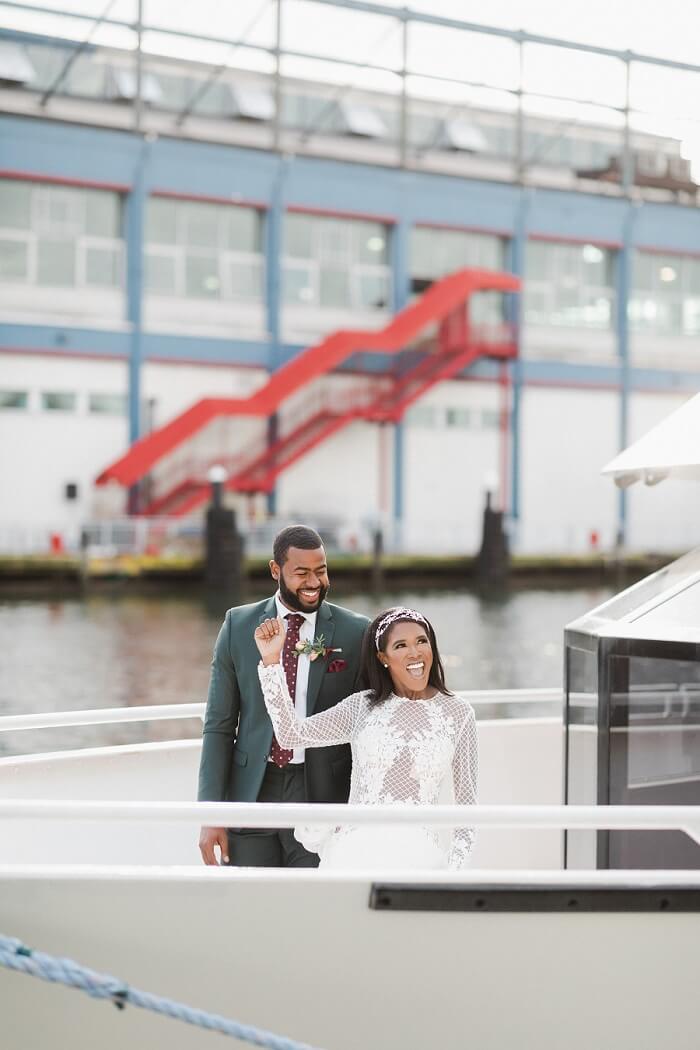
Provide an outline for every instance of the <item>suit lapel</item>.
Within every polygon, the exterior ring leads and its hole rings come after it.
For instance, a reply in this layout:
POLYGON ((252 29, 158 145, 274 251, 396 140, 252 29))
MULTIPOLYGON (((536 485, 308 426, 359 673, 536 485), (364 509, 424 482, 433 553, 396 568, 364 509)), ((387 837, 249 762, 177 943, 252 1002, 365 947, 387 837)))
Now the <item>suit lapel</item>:
MULTIPOLYGON (((319 657, 310 663, 306 705, 307 715, 313 714, 324 675, 327 669, 328 661, 325 657, 319 657)), ((332 647, 335 628, 335 622, 330 608, 324 601, 319 608, 316 620, 316 637, 323 635, 323 644, 327 647, 332 647)))

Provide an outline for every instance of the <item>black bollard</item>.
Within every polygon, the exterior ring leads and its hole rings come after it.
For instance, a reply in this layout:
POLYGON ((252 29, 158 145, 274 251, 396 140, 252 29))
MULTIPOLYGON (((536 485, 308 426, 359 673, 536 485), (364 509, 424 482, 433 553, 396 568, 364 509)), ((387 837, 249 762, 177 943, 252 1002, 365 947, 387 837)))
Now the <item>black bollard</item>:
POLYGON ((383 556, 383 533, 381 528, 376 528, 372 534, 372 564, 371 585, 373 593, 378 593, 382 591, 384 587, 384 576, 382 560, 383 556))
POLYGON ((507 537, 503 525, 503 512, 494 510, 491 506, 491 492, 487 490, 483 521, 482 544, 475 563, 475 574, 478 580, 485 583, 500 583, 507 577, 509 570, 509 554, 507 537))
POLYGON ((235 511, 223 507, 223 484, 224 476, 212 470, 210 477, 212 484, 212 502, 207 511, 206 522, 205 584, 208 590, 225 592, 230 605, 237 603, 241 600, 243 585, 243 560, 244 546, 243 539, 237 529, 235 511))

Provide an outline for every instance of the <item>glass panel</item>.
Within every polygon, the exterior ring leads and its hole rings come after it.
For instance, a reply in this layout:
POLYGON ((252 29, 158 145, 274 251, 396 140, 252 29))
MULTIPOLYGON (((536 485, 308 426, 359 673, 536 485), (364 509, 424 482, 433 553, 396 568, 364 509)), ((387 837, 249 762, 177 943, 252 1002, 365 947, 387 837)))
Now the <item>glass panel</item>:
POLYGON ((32 183, 0 179, 0 227, 22 229, 29 229, 31 225, 31 199, 32 183))
POLYGON ((388 276, 384 274, 372 274, 362 273, 358 275, 357 286, 360 306, 373 309, 386 309, 389 305, 389 283, 388 276))
POLYGON ((345 271, 323 267, 320 274, 320 306, 325 307, 350 307, 352 304, 351 300, 349 274, 345 271))
POLYGON ((121 231, 120 225, 121 202, 119 196, 115 193, 96 191, 85 191, 85 198, 86 211, 85 220, 85 228, 88 235, 115 238, 119 238, 121 231))
POLYGON ((316 298, 314 287, 313 273, 311 267, 305 267, 298 265, 291 266, 287 263, 283 269, 283 280, 284 298, 286 302, 304 305, 308 305, 314 302, 316 298))
POLYGON ((49 411, 75 411, 78 396, 74 393, 62 392, 43 392, 41 396, 42 409, 49 411))
MULTIPOLYGON (((567 645, 566 655, 568 688, 566 700, 566 722, 567 778, 565 787, 567 804, 596 805, 598 801, 597 767, 598 757, 597 708, 598 704, 597 675, 597 654, 567 645)), ((594 830, 574 830, 566 833, 566 868, 595 868, 597 852, 596 846, 597 838, 594 830)))
POLYGON ((85 282, 90 285, 114 287, 121 284, 121 253, 117 247, 88 247, 85 256, 85 282))
POLYGON ((177 212, 178 202, 161 198, 149 198, 146 210, 146 243, 174 245, 177 240, 177 212))
POLYGON ((28 393, 24 391, 0 390, 0 409, 26 409, 28 406, 28 393))
POLYGON ((446 422, 448 427, 454 427, 467 428, 470 426, 471 416, 470 410, 465 408, 448 408, 446 411, 446 422))
POLYGON ((229 296, 233 299, 240 302, 260 302, 262 298, 262 271, 260 265, 255 265, 253 261, 228 260, 224 264, 228 280, 229 296))
POLYGON ((50 239, 62 239, 79 236, 85 231, 85 191, 54 187, 41 186, 35 189, 33 196, 34 217, 33 224, 37 233, 50 239))
POLYGON ((42 239, 37 244, 37 282, 44 285, 59 286, 71 286, 75 284, 75 241, 42 239))
POLYGON ((354 257, 363 263, 374 264, 385 264, 388 260, 388 232, 385 227, 377 223, 357 222, 355 232, 353 250, 354 257))
POLYGON ((188 255, 185 260, 185 293, 188 297, 199 298, 219 298, 221 294, 221 284, 218 266, 218 260, 217 256, 193 255, 188 255))
POLYGON ((291 213, 286 216, 284 227, 284 254, 290 257, 308 259, 313 258, 313 240, 314 220, 311 216, 291 213))
POLYGON ((409 425, 417 427, 427 427, 431 428, 438 425, 438 414, 435 406, 425 405, 417 405, 410 409, 406 417, 409 425))
POLYGON ((90 393, 88 400, 88 411, 92 413, 122 416, 125 416, 127 412, 127 399, 125 395, 113 394, 90 393))
POLYGON ((168 255, 159 255, 149 251, 146 256, 146 286, 152 293, 170 295, 177 293, 177 270, 175 257, 168 255))
POLYGON ((231 207, 226 209, 226 216, 224 224, 225 233, 224 246, 232 250, 260 253, 261 249, 261 217, 259 212, 255 209, 239 207, 231 207))
POLYGON ((180 238, 187 245, 212 249, 218 245, 221 214, 221 209, 215 205, 189 203, 180 205, 180 226, 179 230, 180 238))
POLYGON ((12 281, 25 281, 28 276, 28 243, 18 240, 0 239, 0 278, 12 281))

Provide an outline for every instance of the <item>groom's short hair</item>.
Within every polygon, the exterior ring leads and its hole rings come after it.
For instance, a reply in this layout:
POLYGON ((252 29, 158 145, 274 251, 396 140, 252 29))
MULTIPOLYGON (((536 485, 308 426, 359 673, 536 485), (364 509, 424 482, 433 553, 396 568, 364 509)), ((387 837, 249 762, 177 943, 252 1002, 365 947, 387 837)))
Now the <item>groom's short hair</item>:
POLYGON ((303 550, 314 550, 323 547, 323 542, 319 534, 311 528, 303 525, 293 525, 285 528, 278 533, 273 542, 273 559, 278 565, 282 566, 286 560, 287 554, 290 547, 294 547, 303 550))

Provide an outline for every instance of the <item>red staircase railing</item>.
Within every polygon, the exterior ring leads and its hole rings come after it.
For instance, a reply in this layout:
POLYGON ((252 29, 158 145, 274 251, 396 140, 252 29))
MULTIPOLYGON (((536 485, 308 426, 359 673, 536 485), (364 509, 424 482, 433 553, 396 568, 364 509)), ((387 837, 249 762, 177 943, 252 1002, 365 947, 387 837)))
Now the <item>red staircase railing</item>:
POLYGON ((204 398, 169 423, 136 442, 128 452, 99 475, 97 485, 113 481, 129 487, 170 456, 219 418, 252 416, 269 417, 296 393, 312 384, 356 351, 396 353, 406 349, 430 325, 439 324, 433 352, 425 353, 405 374, 382 377, 342 396, 323 394, 310 405, 306 396, 297 419, 286 418, 286 432, 275 441, 260 440, 259 446, 231 456, 222 448, 220 454, 181 464, 179 478, 170 481, 168 491, 152 500, 142 513, 180 516, 192 511, 208 497, 207 468, 222 461, 228 472, 227 490, 243 492, 269 492, 280 474, 309 451, 355 419, 377 422, 397 422, 414 402, 438 382, 454 376, 478 357, 514 358, 516 351, 511 330, 505 325, 476 330, 468 325, 468 299, 478 291, 515 292, 519 287, 518 279, 508 274, 465 269, 440 280, 411 305, 400 311, 382 331, 338 331, 296 357, 276 372, 260 390, 248 398, 204 398))

